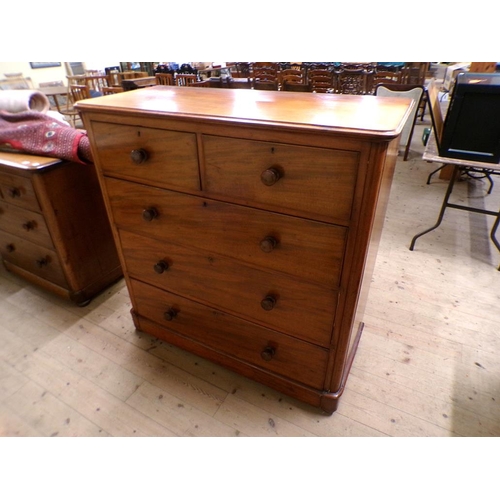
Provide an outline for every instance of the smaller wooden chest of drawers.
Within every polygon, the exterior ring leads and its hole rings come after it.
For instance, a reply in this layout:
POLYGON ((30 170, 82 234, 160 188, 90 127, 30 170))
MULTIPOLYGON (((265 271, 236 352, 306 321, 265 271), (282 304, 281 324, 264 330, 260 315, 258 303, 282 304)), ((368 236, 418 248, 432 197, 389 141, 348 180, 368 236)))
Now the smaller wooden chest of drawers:
POLYGON ((94 165, 85 165, 49 158, 10 152, 0 152, 0 254, 7 269, 40 286, 79 305, 85 305, 98 293, 122 276, 122 270, 104 204, 94 165))

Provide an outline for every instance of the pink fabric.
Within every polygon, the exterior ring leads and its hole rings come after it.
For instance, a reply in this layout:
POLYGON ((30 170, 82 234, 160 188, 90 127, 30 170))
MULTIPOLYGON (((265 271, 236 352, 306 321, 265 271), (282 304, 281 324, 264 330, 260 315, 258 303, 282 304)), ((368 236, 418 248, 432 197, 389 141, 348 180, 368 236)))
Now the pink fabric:
POLYGON ((93 162, 88 136, 85 130, 76 129, 43 113, 35 111, 28 111, 16 113, 11 113, 7 111, 0 111, 0 144, 7 144, 13 148, 27 153, 64 159, 84 164, 93 162))

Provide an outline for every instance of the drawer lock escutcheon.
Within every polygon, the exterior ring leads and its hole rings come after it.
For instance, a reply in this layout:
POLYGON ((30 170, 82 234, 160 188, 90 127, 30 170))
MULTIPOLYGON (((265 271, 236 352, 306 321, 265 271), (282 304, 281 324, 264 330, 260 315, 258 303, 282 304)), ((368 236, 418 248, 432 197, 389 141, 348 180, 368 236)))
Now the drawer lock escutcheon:
POLYGON ((8 193, 9 191, 9 195, 13 198, 18 198, 21 196, 21 192, 19 188, 13 187, 11 188, 9 188, 8 193))

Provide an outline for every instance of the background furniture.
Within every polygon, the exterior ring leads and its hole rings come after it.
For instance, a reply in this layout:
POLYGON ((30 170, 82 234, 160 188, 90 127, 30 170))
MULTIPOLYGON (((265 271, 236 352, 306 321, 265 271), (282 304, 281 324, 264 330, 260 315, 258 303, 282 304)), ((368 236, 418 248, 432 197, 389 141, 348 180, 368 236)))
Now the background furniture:
POLYGON ((449 175, 449 182, 436 223, 431 227, 415 235, 412 239, 409 249, 413 251, 418 238, 434 230, 440 226, 443 220, 446 209, 449 208, 478 213, 495 217, 495 221, 492 227, 490 235, 492 241, 500 252, 500 244, 496 237, 496 232, 500 224, 500 209, 496 211, 487 210, 462 204, 449 202, 457 178, 462 174, 464 174, 473 179, 476 175, 482 178, 488 178, 490 185, 487 194, 491 193, 493 185, 491 178, 492 175, 500 175, 500 164, 495 164, 444 157, 439 156, 437 144, 435 140, 436 136, 432 136, 427 145, 422 158, 430 162, 439 162, 452 167, 451 175, 449 175))
POLYGON ((198 77, 194 74, 180 74, 180 73, 175 76, 175 85, 180 86, 188 86, 198 81, 198 77))
POLYGON ((318 68, 318 69, 309 70, 307 75, 310 91, 316 93, 322 93, 333 92, 334 85, 332 72, 327 69, 322 69, 318 68))
POLYGON ((399 97, 413 99, 416 104, 403 129, 401 134, 400 145, 404 146, 404 161, 407 161, 418 111, 424 92, 424 87, 420 85, 389 83, 385 83, 383 84, 378 84, 375 90, 375 95, 391 97, 399 97))
POLYGON ((168 73, 156 73, 155 76, 156 84, 159 85, 174 85, 174 78, 172 74, 168 73))
POLYGON ((79 305, 85 305, 98 293, 122 276, 121 266, 113 239, 94 165, 85 165, 44 157, 0 151, 0 254, 7 269, 40 286, 79 305))
POLYGON ((106 202, 125 269, 125 275, 133 306, 132 315, 136 328, 216 362, 330 413, 336 409, 361 335, 364 304, 379 239, 401 130, 413 103, 409 99, 367 100, 361 97, 281 92, 269 92, 257 91, 159 86, 78 103, 90 139, 106 202))

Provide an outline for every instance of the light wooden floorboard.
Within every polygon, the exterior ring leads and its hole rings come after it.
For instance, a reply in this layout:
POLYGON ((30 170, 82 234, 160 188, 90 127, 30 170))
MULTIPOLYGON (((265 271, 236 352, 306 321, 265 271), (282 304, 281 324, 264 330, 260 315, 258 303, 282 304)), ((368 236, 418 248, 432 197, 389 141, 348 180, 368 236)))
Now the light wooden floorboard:
MULTIPOLYGON (((497 270, 500 255, 489 239, 492 217, 449 210, 441 227, 419 239, 413 252, 407 249, 414 234, 434 224, 447 183, 435 175, 430 185, 426 185, 427 175, 438 166, 421 161, 421 133, 428 120, 417 124, 409 161, 398 160, 387 214, 366 311, 365 328, 346 388, 337 411, 330 417, 311 407, 168 344, 136 331, 130 316, 130 300, 123 279, 94 299, 87 307, 80 308, 47 293, 0 268, 0 436, 193 436, 262 437, 495 436, 500 436, 500 311, 500 274, 497 270)), ((500 189, 494 188, 492 194, 485 196, 485 181, 464 181, 457 184, 455 199, 496 210, 500 204, 500 189)))

